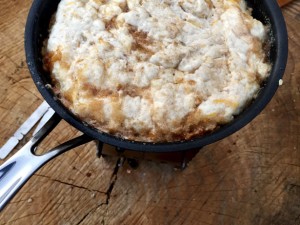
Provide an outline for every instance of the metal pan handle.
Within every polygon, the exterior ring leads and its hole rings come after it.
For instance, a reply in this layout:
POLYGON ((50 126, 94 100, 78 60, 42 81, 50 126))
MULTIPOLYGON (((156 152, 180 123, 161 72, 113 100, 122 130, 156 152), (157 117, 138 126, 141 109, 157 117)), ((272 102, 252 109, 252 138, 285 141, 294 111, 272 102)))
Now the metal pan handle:
POLYGON ((34 173, 46 163, 55 157, 69 150, 86 143, 93 139, 86 135, 82 135, 76 138, 70 140, 52 149, 46 153, 42 155, 37 155, 35 151, 36 151, 38 145, 56 126, 62 118, 55 113, 45 125, 41 128, 39 132, 35 134, 29 142, 25 145, 14 155, 10 158, 3 164, 0 167, 0 213, 7 204, 34 173))

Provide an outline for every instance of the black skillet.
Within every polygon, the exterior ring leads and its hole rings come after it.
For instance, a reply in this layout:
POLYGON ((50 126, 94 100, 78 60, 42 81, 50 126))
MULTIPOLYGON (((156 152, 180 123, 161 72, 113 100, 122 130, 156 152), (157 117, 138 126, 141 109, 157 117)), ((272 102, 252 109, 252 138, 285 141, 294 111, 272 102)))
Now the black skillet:
POLYGON ((115 146, 121 149, 128 149, 143 152, 169 152, 186 151, 200 148, 217 141, 230 135, 243 127, 258 115, 272 98, 277 90, 279 81, 282 77, 286 66, 288 50, 288 43, 286 25, 282 14, 276 0, 246 0, 247 4, 253 9, 252 16, 270 26, 270 42, 271 46, 269 54, 269 58, 273 66, 269 77, 256 99, 238 116, 229 124, 224 126, 212 133, 189 141, 165 143, 145 143, 125 140, 106 133, 101 132, 83 122, 71 113, 56 97, 51 88, 51 80, 49 75, 43 70, 41 50, 44 41, 47 37, 50 18, 55 12, 60 0, 34 0, 28 16, 25 32, 25 47, 27 63, 33 79, 38 89, 44 98, 56 113, 42 129, 20 150, 0 167, 0 212, 21 187, 22 187, 32 174, 47 162, 53 158, 75 147, 93 140, 95 140, 115 146), (69 123, 76 128, 84 133, 82 136, 73 139, 40 156, 35 155, 35 150, 37 146, 51 131, 59 122, 61 118, 69 123))

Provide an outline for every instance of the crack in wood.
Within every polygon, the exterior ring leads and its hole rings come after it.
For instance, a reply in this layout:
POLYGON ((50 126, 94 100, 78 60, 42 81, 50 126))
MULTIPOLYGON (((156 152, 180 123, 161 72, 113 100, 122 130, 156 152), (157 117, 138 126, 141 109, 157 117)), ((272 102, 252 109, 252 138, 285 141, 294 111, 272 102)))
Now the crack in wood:
POLYGON ((289 184, 287 190, 288 188, 289 193, 292 189, 299 189, 300 191, 300 185, 296 184, 289 184))
POLYGON ((112 175, 110 180, 110 184, 106 192, 107 196, 106 203, 108 206, 109 202, 111 195, 112 192, 114 187, 117 180, 117 176, 119 169, 122 165, 124 160, 123 158, 119 158, 117 161, 117 162, 112 175))
POLYGON ((51 178, 51 177, 39 174, 35 174, 34 176, 37 176, 46 178, 52 181, 60 183, 66 185, 76 188, 82 189, 86 190, 90 192, 96 192, 102 194, 107 194, 107 192, 105 192, 93 189, 90 189, 86 187, 77 185, 63 181, 56 179, 51 178))
POLYGON ((108 210, 108 206, 110 201, 111 195, 112 192, 116 183, 118 177, 117 175, 120 167, 122 166, 124 160, 122 157, 118 159, 113 172, 110 179, 110 184, 106 192, 103 193, 106 194, 106 198, 105 202, 98 205, 87 212, 79 221, 76 225, 78 225, 82 224, 87 217, 91 214, 96 211, 103 206, 106 206, 106 209, 103 215, 100 223, 101 225, 105 225, 105 214, 107 214, 108 210))
POLYGON ((10 224, 13 222, 15 222, 21 219, 26 218, 31 216, 40 215, 42 214, 47 207, 47 205, 45 205, 40 212, 28 214, 24 216, 19 217, 10 221, 7 222, 10 224))
MULTIPOLYGON (((30 93, 38 99, 42 100, 40 96, 38 95, 36 95, 38 94, 28 88, 24 86, 21 86, 21 88, 22 88, 29 93, 30 93)), ((21 80, 28 79, 30 78, 23 78, 25 79, 21 79, 21 80)))
POLYGON ((13 220, 9 221, 9 223, 12 223, 18 221, 18 220, 26 218, 32 216, 38 215, 42 213, 43 212, 38 212, 40 213, 34 213, 28 214, 24 216, 19 217, 13 220))
POLYGON ((76 225, 80 225, 88 216, 99 208, 103 203, 99 205, 98 206, 93 208, 84 215, 76 225))
POLYGON ((291 166, 300 167, 300 165, 295 164, 291 163, 281 163, 282 165, 286 165, 291 166))
POLYGON ((77 188, 86 190, 91 192, 95 192, 103 194, 106 194, 106 192, 98 191, 100 190, 90 189, 83 186, 79 186, 74 184, 62 181, 56 179, 52 179, 52 181, 58 182, 62 184, 69 185, 69 186, 77 188))

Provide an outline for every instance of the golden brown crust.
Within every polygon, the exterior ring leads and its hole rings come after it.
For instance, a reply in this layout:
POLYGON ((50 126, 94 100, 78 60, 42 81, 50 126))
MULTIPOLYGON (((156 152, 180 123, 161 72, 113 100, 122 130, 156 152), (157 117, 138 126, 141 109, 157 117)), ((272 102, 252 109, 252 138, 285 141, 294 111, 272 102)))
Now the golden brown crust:
POLYGON ((47 52, 44 57, 43 60, 44 69, 47 71, 51 71, 53 70, 53 66, 55 62, 60 61, 61 61, 62 55, 61 51, 59 50, 58 50, 54 52, 47 52))
POLYGON ((131 50, 141 52, 149 56, 153 55, 155 53, 150 49, 147 47, 153 43, 153 42, 148 36, 146 32, 140 31, 138 31, 135 27, 131 26, 129 26, 128 30, 134 40, 131 50))

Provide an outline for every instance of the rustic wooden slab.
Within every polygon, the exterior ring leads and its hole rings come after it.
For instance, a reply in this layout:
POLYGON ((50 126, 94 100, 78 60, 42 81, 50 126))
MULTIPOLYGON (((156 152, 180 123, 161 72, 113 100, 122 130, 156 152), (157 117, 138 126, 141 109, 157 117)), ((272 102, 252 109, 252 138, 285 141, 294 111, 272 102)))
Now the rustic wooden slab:
MULTIPOLYGON (((202 149, 184 171, 174 170, 173 166, 143 161, 136 170, 132 170, 126 163, 116 171, 117 159, 97 159, 94 143, 75 149, 52 161, 35 174, 0 215, 0 225, 27 224, 36 225, 45 224, 84 224, 88 225, 111 224, 173 224, 196 224, 227 225, 231 224, 256 225, 300 225, 300 54, 300 0, 295 0, 283 9, 289 31, 289 59, 282 85, 269 105, 253 122, 232 136, 202 149)), ((14 1, 1 1, 0 8, 0 143, 1 147, 5 142, 36 108, 43 101, 32 81, 26 66, 23 45, 23 33, 27 14, 32 0, 16 0, 14 1)), ((47 139, 42 148, 50 147, 80 133, 66 123, 62 123, 47 139)))

